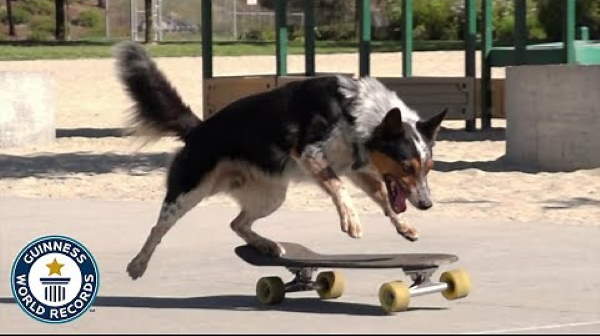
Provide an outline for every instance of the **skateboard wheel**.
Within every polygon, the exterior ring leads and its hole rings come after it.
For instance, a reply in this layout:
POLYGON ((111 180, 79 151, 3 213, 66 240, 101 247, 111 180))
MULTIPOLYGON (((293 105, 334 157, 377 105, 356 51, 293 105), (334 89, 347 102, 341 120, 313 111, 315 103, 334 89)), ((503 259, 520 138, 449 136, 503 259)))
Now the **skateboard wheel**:
POLYGON ((321 299, 332 299, 339 298, 343 294, 345 287, 345 278, 341 272, 333 271, 319 273, 316 279, 316 283, 318 284, 317 291, 318 294, 321 299))
POLYGON ((285 296, 285 287, 283 281, 278 277, 264 277, 259 279, 256 285, 256 295, 259 301, 263 304, 269 305, 273 305, 278 304, 282 302, 285 296))
POLYGON ((440 282, 448 283, 448 288, 441 293, 445 298, 449 300, 453 300, 466 297, 469 293, 471 288, 471 283, 470 278, 468 274, 465 270, 461 269, 457 269, 449 271, 443 273, 440 278, 440 282))
POLYGON ((392 281, 394 282, 389 282, 382 285, 379 290, 379 299, 382 307, 386 312, 390 313, 404 311, 408 308, 410 301, 410 294, 408 286, 404 282, 400 281, 392 281))

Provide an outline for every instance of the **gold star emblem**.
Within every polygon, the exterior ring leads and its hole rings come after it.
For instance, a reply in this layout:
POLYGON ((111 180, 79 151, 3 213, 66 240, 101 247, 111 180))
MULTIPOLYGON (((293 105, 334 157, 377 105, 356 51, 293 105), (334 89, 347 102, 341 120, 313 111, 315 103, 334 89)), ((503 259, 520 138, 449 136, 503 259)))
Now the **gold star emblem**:
POLYGON ((62 275, 60 269, 65 265, 63 264, 58 263, 56 258, 53 259, 55 260, 51 263, 46 265, 49 269, 49 276, 53 274, 55 274, 62 275))

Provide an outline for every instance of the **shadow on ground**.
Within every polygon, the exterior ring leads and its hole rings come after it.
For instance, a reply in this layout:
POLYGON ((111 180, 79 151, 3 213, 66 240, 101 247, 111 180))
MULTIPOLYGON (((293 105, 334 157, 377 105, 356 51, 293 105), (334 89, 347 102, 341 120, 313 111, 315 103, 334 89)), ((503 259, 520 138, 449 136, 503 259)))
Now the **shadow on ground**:
POLYGON ((125 137, 129 135, 132 130, 128 128, 69 128, 65 129, 56 129, 56 138, 77 137, 95 138, 114 137, 125 137))
MULTIPOLYGON (((224 295, 220 296, 213 296, 186 298, 130 297, 112 296, 100 296, 96 298, 93 307, 141 308, 166 309, 198 309, 244 311, 277 311, 322 314, 336 314, 366 316, 383 316, 388 315, 377 305, 354 303, 339 301, 325 301, 314 298, 286 298, 281 305, 267 306, 261 305, 254 296, 240 295, 224 295)), ((435 311, 448 309, 444 307, 410 307, 407 312, 424 310, 435 311)), ((0 304, 15 304, 14 298, 0 298, 0 304)))
MULTIPOLYGON (((81 173, 86 174, 104 174, 118 171, 125 172, 133 176, 142 176, 157 171, 164 171, 170 162, 171 153, 120 154, 113 153, 95 154, 86 152, 32 155, 21 156, 15 155, 0 155, 0 178, 22 178, 29 177, 52 178, 60 178, 65 175, 81 173)), ((496 160, 488 161, 435 161, 434 170, 441 172, 463 171, 469 169, 479 170, 487 172, 512 172, 537 173, 541 171, 534 168, 507 163, 504 156, 496 160)))
POLYGON ((563 210, 577 208, 584 206, 591 206, 600 207, 600 200, 584 197, 575 197, 568 199, 550 199, 543 202, 549 205, 542 207, 546 210, 563 210))
POLYGON ((437 136, 437 141, 458 141, 462 142, 481 141, 503 141, 506 139, 505 134, 505 128, 493 128, 485 130, 479 130, 472 132, 468 132, 463 129, 455 129, 451 128, 441 127, 441 128, 437 136))
POLYGON ((55 178, 70 174, 82 173, 93 174, 103 174, 118 171, 126 171, 129 175, 140 176, 159 170, 164 170, 167 166, 170 159, 170 154, 166 153, 120 154, 109 153, 103 154, 93 154, 82 152, 76 152, 74 153, 67 153, 47 155, 24 156, 6 155, 0 155, 0 178, 19 178, 32 177, 55 178))
POLYGON ((521 165, 510 162, 504 155, 495 160, 481 161, 449 161, 435 160, 434 167, 434 171, 447 172, 460 171, 470 169, 479 170, 487 172, 511 172, 534 173, 542 172, 543 171, 532 166, 521 165))

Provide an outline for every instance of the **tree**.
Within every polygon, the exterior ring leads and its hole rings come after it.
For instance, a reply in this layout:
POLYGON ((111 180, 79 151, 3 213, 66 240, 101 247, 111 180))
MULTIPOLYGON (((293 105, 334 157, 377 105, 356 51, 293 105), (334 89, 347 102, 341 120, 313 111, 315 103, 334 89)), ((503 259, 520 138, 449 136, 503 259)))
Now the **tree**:
POLYGON ((66 38, 66 16, 67 18, 66 11, 66 0, 55 0, 55 36, 56 40, 60 41, 64 41, 66 38))
MULTIPOLYGON (((562 40, 562 25, 564 12, 563 1, 543 0, 539 0, 537 4, 538 14, 539 21, 545 30, 548 36, 551 40, 558 41, 562 40)), ((600 3, 596 0, 581 0, 576 2, 576 22, 577 26, 588 26, 593 39, 600 35, 600 3)))
POLYGON ((151 0, 144 0, 145 8, 145 43, 150 43, 154 41, 153 16, 153 1, 151 0))
POLYGON ((9 36, 16 36, 13 17, 12 12, 12 0, 6 0, 7 12, 7 17, 9 28, 9 36))
MULTIPOLYGON (((431 0, 427 1, 413 1, 413 22, 414 24, 413 37, 418 40, 444 40, 451 39, 455 40, 460 38, 460 31, 463 9, 460 4, 465 4, 463 0, 431 0)), ((403 7, 401 0, 387 0, 381 2, 384 12, 387 16, 390 23, 391 38, 396 39, 400 39, 403 35, 402 15, 403 7)), ((495 5, 499 0, 495 1, 495 5)))

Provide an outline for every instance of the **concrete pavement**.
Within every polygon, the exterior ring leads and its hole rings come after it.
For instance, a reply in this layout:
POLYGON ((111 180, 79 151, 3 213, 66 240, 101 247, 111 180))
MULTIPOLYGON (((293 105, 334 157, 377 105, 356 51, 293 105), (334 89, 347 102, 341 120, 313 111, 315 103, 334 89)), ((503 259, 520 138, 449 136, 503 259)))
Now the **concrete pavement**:
POLYGON ((302 212, 280 211, 256 224, 258 231, 277 240, 298 242, 322 253, 440 252, 457 254, 461 260, 448 268, 463 267, 470 272, 473 284, 472 294, 463 300, 448 302, 440 294, 414 298, 409 311, 389 316, 381 313, 376 292, 383 282, 404 278, 399 270, 344 270, 348 283, 345 295, 334 301, 320 301, 313 292, 291 293, 279 307, 261 307, 254 298, 254 284, 260 276, 277 275, 289 279, 288 271, 278 268, 257 268, 244 263, 231 250, 242 242, 229 228, 228 223, 238 213, 234 208, 197 207, 178 223, 160 245, 145 275, 137 281, 130 280, 125 273, 125 266, 140 247, 154 222, 159 208, 159 203, 76 200, 37 200, 0 198, 0 333, 46 332, 67 333, 73 332, 216 333, 233 332, 432 333, 508 332, 529 333, 600 333, 600 228, 539 223, 523 223, 433 218, 416 223, 421 233, 421 241, 412 244, 398 236, 385 217, 377 215, 361 216, 365 235, 361 240, 351 239, 340 232, 335 212, 302 212), (10 267, 17 253, 34 238, 51 234, 67 235, 85 244, 96 258, 101 272, 100 292, 93 309, 73 322, 60 325, 48 325, 28 318, 13 301, 9 283, 10 267))

